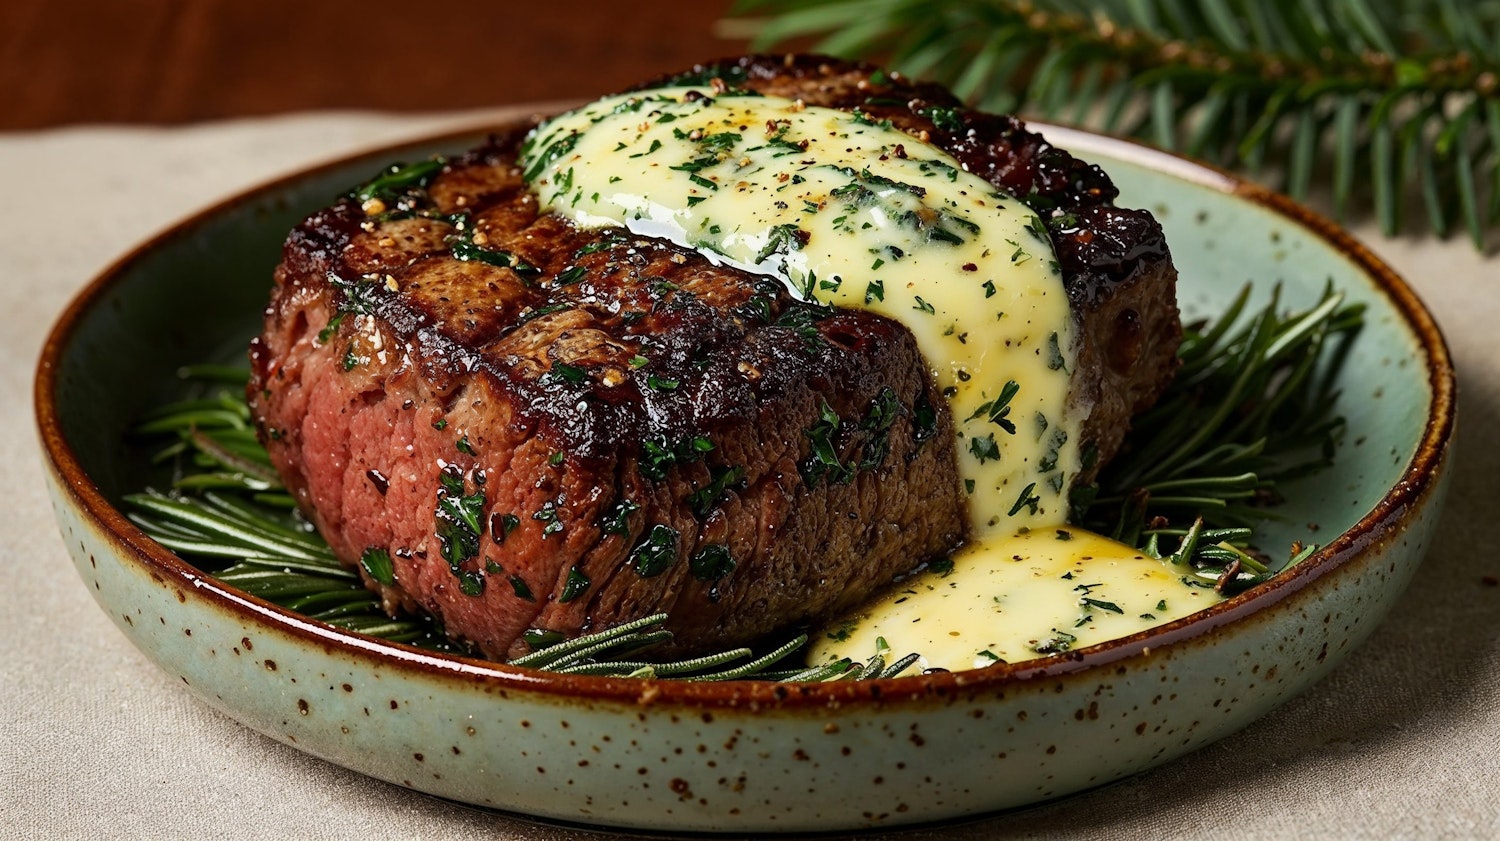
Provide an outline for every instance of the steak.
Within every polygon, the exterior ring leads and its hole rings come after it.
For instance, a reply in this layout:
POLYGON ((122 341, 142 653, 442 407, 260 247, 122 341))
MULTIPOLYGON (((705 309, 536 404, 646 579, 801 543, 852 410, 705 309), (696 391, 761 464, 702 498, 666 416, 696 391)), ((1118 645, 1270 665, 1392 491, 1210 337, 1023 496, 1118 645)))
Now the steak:
MULTIPOLYGON (((569 637, 661 612, 677 655, 741 644, 786 626, 847 611, 894 578, 950 552, 966 536, 951 417, 907 328, 882 316, 799 301, 777 280, 710 262, 691 249, 617 229, 585 230, 540 210, 516 163, 529 124, 499 129, 484 145, 450 161, 397 169, 300 223, 286 241, 261 336, 252 343, 250 401, 264 443, 290 491, 338 555, 381 594, 386 610, 430 612, 451 636, 496 659, 529 652, 535 633, 569 637), (832 451, 849 475, 824 476, 817 455, 832 451)), ((1103 463, 1116 451, 1132 414, 1150 404, 1171 379, 1180 334, 1171 261, 1160 228, 1147 212, 1113 207, 1116 190, 1103 172, 1048 144, 1013 118, 972 112, 945 91, 859 64, 812 56, 748 56, 657 81, 727 85, 868 113, 947 150, 972 171, 1037 208, 1047 220, 1079 330, 1070 404, 1085 415, 1084 443, 1103 463)))

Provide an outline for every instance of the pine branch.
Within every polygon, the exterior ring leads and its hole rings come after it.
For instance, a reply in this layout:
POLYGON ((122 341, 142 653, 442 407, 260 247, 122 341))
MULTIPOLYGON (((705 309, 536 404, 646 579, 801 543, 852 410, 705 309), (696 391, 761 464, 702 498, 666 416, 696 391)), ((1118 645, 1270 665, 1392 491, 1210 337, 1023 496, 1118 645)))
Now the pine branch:
POLYGON ((742 0, 735 12, 755 16, 758 48, 821 35, 815 49, 845 56, 875 58, 908 75, 947 83, 962 98, 985 110, 1012 111, 1140 137, 1157 145, 1269 178, 1299 199, 1316 185, 1328 188, 1336 216, 1368 206, 1388 236, 1403 229, 1403 204, 1420 204, 1428 229, 1443 237, 1461 225, 1479 249, 1500 220, 1500 2, 1455 0, 1202 0, 867 0, 742 0))

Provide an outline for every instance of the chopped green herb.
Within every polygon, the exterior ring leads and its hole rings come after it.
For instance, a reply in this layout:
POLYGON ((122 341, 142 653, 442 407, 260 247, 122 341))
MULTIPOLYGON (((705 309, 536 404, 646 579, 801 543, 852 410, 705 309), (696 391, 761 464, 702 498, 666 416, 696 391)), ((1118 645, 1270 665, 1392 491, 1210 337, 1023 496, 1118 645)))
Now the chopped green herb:
POLYGON ((1046 224, 1040 216, 1033 216, 1028 221, 1028 229, 1039 242, 1050 249, 1052 246, 1052 241, 1046 224))
POLYGON ((685 464, 692 463, 700 459, 703 453, 713 449, 713 444, 709 439, 701 437, 692 437, 672 444, 660 439, 646 439, 641 442, 641 450, 638 465, 641 472, 647 479, 658 480, 664 478, 667 470, 674 465, 680 463, 685 464))
POLYGON ((809 306, 798 306, 794 305, 785 310, 775 322, 776 326, 786 328, 798 334, 810 348, 816 347, 823 341, 822 336, 817 327, 817 322, 827 317, 832 310, 809 306))
POLYGON ((952 107, 941 107, 935 106, 918 110, 918 114, 932 121, 934 126, 946 132, 953 133, 962 132, 965 127, 961 109, 952 107))
POLYGON ((574 252, 574 259, 576 259, 607 249, 616 245, 624 244, 627 240, 621 236, 611 235, 598 240, 588 243, 574 252))
POLYGON ((677 557, 680 534, 677 530, 663 524, 655 524, 647 534, 645 540, 634 549, 629 557, 628 562, 639 575, 647 578, 656 576, 664 572, 677 557))
POLYGON ((572 151, 581 137, 581 133, 574 131, 563 137, 550 142, 541 154, 537 155, 523 174, 523 180, 529 183, 534 181, 554 163, 572 151))
POLYGON ((365 572, 375 581, 384 585, 391 585, 395 582, 392 558, 387 550, 379 547, 369 547, 362 552, 360 559, 360 563, 365 572))
POLYGON ((614 505, 604 517, 601 523, 601 531, 606 534, 629 535, 628 516, 641 508, 638 504, 628 499, 622 499, 614 505))
POLYGON ((512 574, 508 580, 512 587, 515 596, 526 601, 535 601, 534 596, 531 590, 524 580, 518 574, 512 574))
POLYGON ((825 634, 828 639, 838 642, 842 642, 846 641, 851 637, 858 626, 856 621, 852 620, 843 620, 837 627, 826 632, 825 634))
POLYGON ((1057 332, 1052 332, 1049 336, 1047 345, 1048 359, 1048 368, 1054 370, 1066 370, 1066 361, 1059 344, 1059 337, 1057 332))
POLYGON ((440 476, 440 489, 436 515, 438 525, 437 530, 442 557, 454 568, 477 554, 481 530, 479 520, 485 501, 483 493, 464 494, 464 480, 450 472, 442 472, 440 476))
POLYGON ((1097 608, 1118 614, 1123 614, 1123 610, 1119 606, 1112 602, 1103 601, 1085 597, 1081 599, 1081 603, 1088 606, 1097 608))
POLYGON ((1002 388, 999 396, 993 400, 982 403, 968 419, 970 421, 987 416, 990 421, 999 426, 1006 432, 1012 435, 1016 434, 1016 428, 1014 424, 1008 417, 1010 410, 1010 403, 1019 390, 1019 385, 1013 380, 1009 380, 1002 388))
POLYGON ((446 163, 444 158, 436 157, 432 159, 411 164, 392 164, 370 181, 356 188, 353 192, 353 197, 361 201, 367 201, 376 198, 389 199, 414 188, 425 187, 432 177, 442 170, 446 163))
POLYGON ((1053 430, 1046 450, 1038 462, 1038 472, 1047 473, 1056 470, 1061 449, 1068 439, 1067 431, 1063 427, 1058 427, 1053 430))
POLYGON ((642 452, 640 462, 640 468, 643 475, 650 479, 660 479, 664 477, 666 469, 676 462, 676 454, 667 446, 652 440, 644 440, 642 444, 642 452))
POLYGON ((586 268, 582 266, 576 265, 565 269, 555 278, 554 283, 559 286, 566 286, 577 282, 583 278, 587 272, 586 268))
POLYGON ((476 245, 468 239, 459 239, 451 243, 451 256, 456 260, 480 262, 500 268, 508 268, 522 276, 523 280, 534 277, 540 273, 539 269, 505 251, 487 249, 476 245))
POLYGON ((788 223, 772 227, 768 233, 767 242, 756 255, 753 262, 758 264, 763 262, 774 254, 787 254, 802 248, 807 235, 794 224, 788 223))
POLYGON ((858 466, 860 470, 872 469, 882 464, 889 452, 889 443, 890 429, 901 412, 901 406, 896 392, 890 386, 885 386, 876 395, 860 424, 861 429, 872 433, 870 441, 866 445, 864 454, 858 466))
POLYGON ((535 628, 523 632, 523 638, 533 650, 544 649, 561 643, 566 637, 563 633, 557 631, 535 628))
POLYGON ((825 477, 833 484, 844 484, 851 480, 856 471, 842 462, 834 444, 840 430, 841 420, 825 401, 821 404, 819 420, 803 432, 810 442, 810 455, 799 464, 799 470, 806 485, 811 488, 825 477))
MULTIPOLYGON (((653 139, 649 147, 646 151, 633 154, 628 157, 632 158, 637 158, 654 153, 660 149, 663 145, 659 139, 653 139)), ((662 120, 659 122, 664 122, 667 120, 662 120)))
POLYGON ((352 313, 361 315, 374 313, 377 304, 376 291, 380 286, 377 275, 364 275, 357 281, 349 281, 330 271, 326 276, 327 281, 340 293, 336 306, 336 312, 340 314, 352 313))
POLYGON ((729 574, 736 566, 727 546, 722 544, 709 544, 689 558, 690 573, 700 581, 709 582, 715 581, 729 574))
POLYGON ((317 340, 318 344, 326 344, 330 338, 334 335, 345 316, 347 312, 337 312, 327 323, 323 329, 317 334, 317 340))
MULTIPOLYGON (((983 436, 975 436, 970 439, 970 451, 982 464, 989 460, 999 460, 1001 456, 996 442, 993 433, 987 433, 983 436)), ((1014 510, 1010 513, 1015 514, 1014 510)))
POLYGON ((505 540, 520 524, 520 519, 514 513, 504 513, 494 512, 490 518, 490 527, 491 539, 497 544, 502 544, 505 540))
POLYGON ((477 571, 469 570, 463 570, 458 575, 460 591, 464 594, 472 597, 482 595, 486 582, 484 576, 477 571))
POLYGON ((1029 507, 1032 514, 1036 514, 1040 498, 1032 493, 1036 486, 1035 482, 1027 485, 1021 492, 1017 499, 1008 512, 1008 516, 1014 516, 1024 507, 1029 507))
POLYGON ((937 413, 924 393, 917 398, 912 409, 913 416, 914 438, 919 444, 929 439, 936 433, 937 425, 937 413))
POLYGON ((555 502, 551 500, 546 500, 540 509, 532 514, 532 519, 546 523, 542 531, 543 538, 559 532, 564 529, 564 524, 558 515, 558 511, 555 502))
POLYGON ((735 466, 727 468, 711 468, 712 479, 708 484, 689 495, 688 502, 695 514, 699 517, 707 516, 717 505, 726 490, 741 483, 745 474, 744 467, 735 466))
POLYGON ((1038 641, 1032 646, 1032 650, 1040 654, 1049 654, 1067 652, 1078 639, 1075 635, 1052 628, 1053 635, 1038 641))
POLYGON ((698 142, 701 147, 707 150, 723 153, 730 151, 742 138, 738 132, 728 131, 703 136, 698 142))
POLYGON ((552 367, 542 378, 545 382, 557 382, 578 383, 585 379, 586 374, 583 368, 555 361, 552 367))
POLYGON ((559 603, 566 603, 571 601, 586 592, 591 583, 589 578, 575 566, 570 568, 562 591, 558 599, 559 603))

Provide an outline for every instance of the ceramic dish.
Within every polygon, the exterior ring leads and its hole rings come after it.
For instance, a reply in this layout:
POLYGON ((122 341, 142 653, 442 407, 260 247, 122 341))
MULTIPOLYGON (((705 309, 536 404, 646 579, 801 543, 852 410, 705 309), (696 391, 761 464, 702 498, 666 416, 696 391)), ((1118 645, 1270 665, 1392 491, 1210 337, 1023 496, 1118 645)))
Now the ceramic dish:
POLYGON ((1367 325, 1345 370, 1340 410, 1351 424, 1335 468, 1289 488, 1288 521, 1267 531, 1265 545, 1287 545, 1315 526, 1324 548, 1294 571, 1195 616, 1118 641, 1040 660, 976 671, 853 683, 786 685, 751 682, 700 684, 556 676, 423 651, 344 632, 285 611, 209 579, 143 535, 114 506, 140 474, 121 438, 132 417, 169 395, 176 366, 237 356, 255 330, 283 235, 302 216, 389 162, 472 146, 478 134, 454 135, 368 154, 285 178, 198 214, 138 248, 97 279, 67 309, 45 345, 36 385, 37 411, 57 518, 83 582, 128 638, 195 695, 248 726, 319 757, 387 781, 456 800, 554 819, 617 827, 722 832, 854 829, 968 816, 1054 798, 1141 771, 1231 734, 1313 684, 1372 631, 1416 571, 1441 505, 1454 418, 1454 376, 1439 332, 1415 296, 1389 269, 1337 228, 1282 198, 1201 166, 1120 141, 1043 127, 1051 140, 1103 166, 1122 188, 1121 203, 1149 207, 1168 228, 1187 315, 1216 313, 1247 280, 1264 296, 1279 282, 1289 302, 1306 306, 1329 281, 1368 306, 1367 325))

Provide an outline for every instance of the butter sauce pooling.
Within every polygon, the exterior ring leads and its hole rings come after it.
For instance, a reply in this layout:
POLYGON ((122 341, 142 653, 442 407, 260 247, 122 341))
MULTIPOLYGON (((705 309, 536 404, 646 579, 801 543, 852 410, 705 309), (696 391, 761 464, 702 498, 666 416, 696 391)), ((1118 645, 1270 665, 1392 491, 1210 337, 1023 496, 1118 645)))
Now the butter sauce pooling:
MULTIPOLYGON (((953 556, 954 570, 969 570, 964 596, 987 603, 995 586, 971 586, 986 567, 999 575, 1029 529, 1051 534, 1066 518, 1068 486, 1080 468, 1079 421, 1067 411, 1075 325, 1049 237, 1039 216, 932 145, 859 112, 808 106, 785 98, 699 87, 671 87, 605 98, 547 122, 528 139, 521 162, 543 208, 585 227, 619 227, 693 248, 713 262, 776 277, 801 299, 877 312, 910 328, 955 419, 960 476, 969 505, 970 541, 953 556)), ((952 612, 937 574, 929 571, 859 614, 860 633, 823 643, 813 657, 869 657, 877 639, 924 653, 927 666, 954 669, 985 665, 977 648, 934 635, 936 621, 918 630, 894 599, 952 612)), ((1004 646, 1006 660, 1050 653, 1045 640, 1030 638, 1031 646, 1004 646)), ((1048 548, 1053 564, 1072 564, 1079 553, 1062 542, 1048 548)), ((1073 612, 1083 601, 1072 591, 1052 607, 1073 612)), ((1113 544, 1112 556, 1135 556, 1131 548, 1113 544)), ((972 618, 994 625, 994 610, 972 618)))
POLYGON ((887 649, 896 658, 908 652, 920 652, 919 667, 955 670, 1025 660, 1122 637, 1194 613, 1222 599, 1210 586, 1186 586, 1182 580, 1192 570, 1175 567, 1116 542, 1074 527, 1038 529, 984 541, 982 549, 956 556, 951 573, 917 575, 894 587, 850 617, 832 624, 812 645, 810 662, 825 662, 848 656, 861 660, 887 649))

